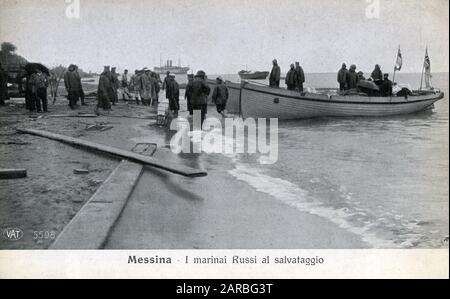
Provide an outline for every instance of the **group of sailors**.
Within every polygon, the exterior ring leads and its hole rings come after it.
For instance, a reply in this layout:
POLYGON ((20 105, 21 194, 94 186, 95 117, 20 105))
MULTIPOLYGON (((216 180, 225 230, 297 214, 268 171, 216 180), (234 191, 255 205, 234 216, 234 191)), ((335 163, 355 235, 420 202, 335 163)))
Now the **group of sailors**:
MULTIPOLYGON (((188 75, 188 82, 186 86, 185 98, 187 102, 187 107, 190 115, 193 115, 193 110, 199 110, 201 114, 201 124, 205 120, 207 112, 207 100, 211 92, 211 88, 209 86, 206 82, 207 77, 204 71, 201 70, 196 73, 195 77, 193 74, 188 75)), ((211 95, 212 101, 215 105, 218 113, 225 117, 225 110, 227 102, 229 95, 228 89, 222 77, 216 77, 216 84, 213 90, 211 95)))
MULTIPOLYGON (((337 79, 341 93, 347 94, 354 91, 359 92, 363 92, 371 96, 392 96, 393 83, 389 78, 389 74, 383 74, 381 67, 377 64, 371 74, 370 78, 366 79, 362 71, 357 71, 356 65, 352 64, 348 70, 345 63, 343 63, 341 68, 338 72, 337 79)), ((299 62, 295 62, 295 65, 291 64, 285 78, 285 83, 288 90, 296 90, 303 93, 303 85, 305 81, 305 74, 299 62)), ((276 59, 272 61, 273 65, 269 79, 269 86, 273 88, 279 88, 280 86, 281 70, 276 59)))
MULTIPOLYGON (((293 64, 290 65, 290 70, 286 73, 285 83, 288 90, 298 90, 299 92, 303 92, 303 85, 305 81, 305 75, 302 67, 301 67, 299 62, 295 62, 295 65, 293 64)), ((280 86, 281 71, 276 58, 272 61, 273 65, 269 78, 269 86, 273 88, 279 88, 280 86)))
POLYGON ((359 92, 363 92, 370 96, 384 96, 382 97, 392 96, 393 92, 393 82, 389 78, 389 74, 383 74, 380 66, 376 64, 371 74, 370 78, 366 79, 362 71, 356 71, 356 65, 352 64, 348 70, 345 63, 343 63, 341 68, 338 72, 337 77, 337 81, 339 84, 339 88, 342 93, 346 93, 354 91, 359 92))
MULTIPOLYGON (((110 71, 109 66, 105 66, 99 80, 97 95, 97 102, 96 113, 99 114, 99 108, 107 111, 111 111, 111 106, 117 102, 118 94, 122 94, 123 101, 129 101, 134 99, 138 105, 141 103, 149 106, 156 105, 159 101, 159 94, 160 90, 164 90, 166 99, 168 100, 168 110, 176 117, 180 109, 179 96, 180 98, 180 87, 173 73, 167 72, 163 82, 158 74, 146 68, 140 71, 137 69, 129 79, 128 74, 128 70, 125 70, 119 81, 117 73, 110 71)), ((199 110, 201 114, 201 120, 203 124, 207 111, 207 99, 210 94, 211 90, 206 81, 207 77, 205 72, 201 70, 194 74, 189 74, 185 92, 185 97, 189 114, 192 115, 194 110, 199 110)), ((224 112, 228 98, 228 89, 225 84, 223 78, 218 77, 212 95, 212 99, 216 106, 218 113, 224 115, 224 112)))
POLYGON ((128 69, 125 69, 121 77, 116 72, 114 66, 110 71, 110 66, 105 66, 103 71, 100 76, 97 92, 97 101, 96 114, 99 108, 109 111, 111 110, 111 106, 116 104, 120 95, 124 101, 136 101, 136 105, 144 105, 149 106, 156 105, 159 101, 159 95, 161 88, 166 91, 166 97, 168 97, 174 111, 179 111, 179 105, 178 101, 179 95, 179 86, 175 79, 175 75, 168 72, 164 81, 161 81, 159 74, 153 72, 147 68, 140 70, 135 70, 134 74, 129 77, 128 69))

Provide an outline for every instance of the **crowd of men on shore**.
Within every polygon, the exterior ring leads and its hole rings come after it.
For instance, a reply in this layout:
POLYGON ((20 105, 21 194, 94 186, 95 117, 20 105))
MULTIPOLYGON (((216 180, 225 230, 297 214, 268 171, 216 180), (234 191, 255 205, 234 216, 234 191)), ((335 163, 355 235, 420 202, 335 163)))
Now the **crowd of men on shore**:
MULTIPOLYGON (((120 96, 124 101, 135 101, 137 105, 156 105, 159 101, 159 94, 161 90, 165 90, 165 96, 168 101, 168 110, 176 116, 180 108, 179 100, 180 88, 174 74, 168 71, 163 81, 157 73, 151 71, 147 68, 135 71, 130 77, 126 69, 121 76, 117 73, 115 67, 105 66, 99 78, 97 90, 97 104, 94 112, 99 115, 99 109, 109 112, 118 101, 120 96)), ((26 108, 32 112, 48 112, 47 88, 50 87, 51 97, 55 100, 59 81, 56 75, 46 70, 36 68, 31 73, 24 76, 23 81, 25 88, 25 100, 26 108)), ((200 70, 195 74, 189 74, 186 86, 185 97, 190 116, 194 110, 200 110, 203 123, 207 110, 207 100, 212 90, 206 82, 207 77, 204 71, 200 70)), ((78 66, 72 63, 67 69, 63 77, 68 100, 68 106, 72 109, 77 109, 79 101, 83 105, 88 105, 85 101, 85 95, 78 66)), ((218 113, 224 114, 228 96, 228 90, 223 79, 219 76, 216 80, 216 85, 212 93, 212 100, 216 105, 218 113)), ((8 94, 7 87, 8 75, 0 65, 1 93, 0 104, 4 104, 8 94)))
MULTIPOLYGON (((99 80, 97 95, 98 103, 96 109, 96 114, 100 108, 106 111, 111 111, 111 105, 115 105, 118 99, 118 94, 121 94, 124 101, 136 101, 136 104, 140 104, 149 106, 158 104, 160 89, 165 90, 165 96, 168 101, 168 110, 176 117, 180 109, 179 99, 180 93, 180 88, 178 83, 175 78, 175 74, 167 72, 163 82, 158 74, 146 68, 140 71, 136 69, 132 76, 128 77, 128 70, 124 70, 123 74, 119 80, 114 68, 110 71, 109 66, 105 66, 99 80)), ((192 115, 194 110, 200 110, 201 114, 201 121, 203 122, 206 116, 207 110, 207 99, 211 91, 205 80, 207 79, 205 72, 201 70, 194 75, 189 73, 186 86, 185 97, 189 114, 192 115)), ((216 80, 216 86, 213 91, 212 99, 216 106, 219 113, 223 114, 228 97, 228 90, 222 78, 218 77, 216 80)))

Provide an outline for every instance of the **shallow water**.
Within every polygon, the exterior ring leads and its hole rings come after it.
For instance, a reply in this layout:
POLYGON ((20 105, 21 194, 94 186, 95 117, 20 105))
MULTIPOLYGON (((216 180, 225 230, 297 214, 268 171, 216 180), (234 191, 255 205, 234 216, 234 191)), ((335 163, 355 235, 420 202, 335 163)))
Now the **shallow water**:
MULTIPOLYGON (((252 157, 243 155, 232 158, 236 168, 230 174, 261 192, 269 194, 274 198, 302 211, 323 217, 345 229, 359 235, 374 248, 433 248, 448 247, 449 222, 448 179, 449 162, 448 157, 448 114, 448 74, 435 74, 433 84, 445 92, 446 97, 435 104, 434 111, 405 116, 382 118, 327 118, 279 122, 279 158, 275 164, 268 165, 260 164, 252 157)), ((420 74, 401 74, 397 76, 399 83, 409 83, 414 88, 420 84, 420 74)), ((329 87, 334 78, 334 74, 313 75, 312 81, 317 80, 315 87, 329 87)))

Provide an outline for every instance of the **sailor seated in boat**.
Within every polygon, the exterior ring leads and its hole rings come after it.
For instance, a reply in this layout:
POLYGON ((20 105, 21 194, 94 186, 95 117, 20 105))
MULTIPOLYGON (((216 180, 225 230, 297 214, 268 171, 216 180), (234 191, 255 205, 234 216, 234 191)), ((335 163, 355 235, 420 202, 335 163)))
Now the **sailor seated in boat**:
POLYGON ((381 96, 386 97, 392 96, 393 87, 393 83, 390 79, 389 81, 389 74, 385 73, 387 74, 384 74, 384 78, 381 84, 380 85, 380 92, 381 96))

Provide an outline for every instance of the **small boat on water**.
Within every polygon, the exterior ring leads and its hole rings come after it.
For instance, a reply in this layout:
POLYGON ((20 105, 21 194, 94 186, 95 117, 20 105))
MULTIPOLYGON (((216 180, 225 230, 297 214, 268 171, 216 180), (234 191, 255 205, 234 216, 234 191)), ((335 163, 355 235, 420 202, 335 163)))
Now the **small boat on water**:
POLYGON ((242 70, 238 73, 241 79, 250 80, 262 80, 266 79, 269 74, 269 72, 265 71, 258 71, 254 72, 243 70, 242 70))
POLYGON ((405 96, 391 96, 387 97, 369 96, 359 93, 345 95, 333 94, 328 90, 315 93, 292 91, 284 89, 279 89, 243 82, 241 87, 240 102, 240 112, 243 117, 264 118, 293 119, 297 119, 317 117, 338 117, 361 116, 375 117, 408 114, 417 112, 428 109, 437 101, 444 97, 444 93, 438 90, 422 91, 414 91, 413 95, 405 96))
MULTIPOLYGON (((359 93, 344 95, 337 94, 335 89, 325 89, 314 92, 304 92, 292 91, 280 88, 273 88, 259 84, 253 84, 245 81, 240 84, 227 81, 226 84, 229 90, 229 98, 227 104, 227 110, 231 113, 238 113, 245 118, 277 118, 281 120, 321 117, 342 117, 361 116, 376 117, 409 114, 432 108, 434 103, 444 97, 444 93, 437 90, 428 90, 414 91, 412 96, 392 96, 388 97, 370 96, 359 93)), ((212 88, 216 85, 214 80, 207 80, 208 85, 212 88)))

